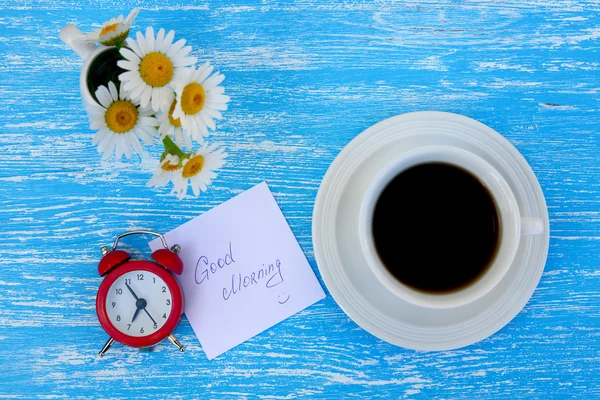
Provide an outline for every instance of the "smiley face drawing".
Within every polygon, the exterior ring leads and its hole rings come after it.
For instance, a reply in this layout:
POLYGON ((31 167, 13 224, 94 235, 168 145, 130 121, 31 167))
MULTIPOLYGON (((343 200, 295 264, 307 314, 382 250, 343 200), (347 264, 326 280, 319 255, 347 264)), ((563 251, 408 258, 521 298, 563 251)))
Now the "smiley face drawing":
POLYGON ((290 296, 288 293, 287 298, 284 292, 283 294, 278 294, 278 303, 280 304, 284 304, 289 300, 290 296))

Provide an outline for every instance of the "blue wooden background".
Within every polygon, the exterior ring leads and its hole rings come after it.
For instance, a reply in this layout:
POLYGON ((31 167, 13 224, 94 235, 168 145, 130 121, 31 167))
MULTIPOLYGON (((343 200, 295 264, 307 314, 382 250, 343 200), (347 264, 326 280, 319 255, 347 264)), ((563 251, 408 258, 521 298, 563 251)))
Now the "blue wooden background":
MULTIPOLYGON (((97 397, 242 398, 255 396, 268 399, 369 397, 394 398, 600 398, 600 30, 600 4, 596 1, 418 1, 396 2, 338 1, 256 2, 216 1, 0 0, 0 397, 30 398, 97 397), (175 331, 188 350, 181 354, 168 342, 146 352, 115 345, 102 360, 96 354, 107 338, 96 319, 94 303, 99 280, 96 270, 100 247, 125 230, 144 227, 165 232, 266 179, 317 274, 311 239, 311 213, 320 181, 336 154, 361 131, 384 118, 415 110, 444 110, 473 117, 499 131, 524 154, 538 177, 547 200, 551 223, 551 250, 540 285, 523 311, 504 329, 480 343, 454 351, 426 353, 396 348, 364 332, 341 311, 331 296, 209 363, 186 320, 175 331), (229 147, 229 162, 205 196, 178 201, 167 192, 145 187, 154 165, 147 161, 100 162, 81 102, 78 85, 81 60, 58 39, 59 28, 71 21, 87 31, 99 23, 137 6, 143 7, 133 31, 150 26, 176 30, 176 37, 187 39, 201 58, 212 61, 227 77, 224 84, 233 101, 213 138, 229 147)), ((129 241, 130 247, 145 246, 142 241, 129 241)), ((148 151, 157 158, 159 143, 148 151)))

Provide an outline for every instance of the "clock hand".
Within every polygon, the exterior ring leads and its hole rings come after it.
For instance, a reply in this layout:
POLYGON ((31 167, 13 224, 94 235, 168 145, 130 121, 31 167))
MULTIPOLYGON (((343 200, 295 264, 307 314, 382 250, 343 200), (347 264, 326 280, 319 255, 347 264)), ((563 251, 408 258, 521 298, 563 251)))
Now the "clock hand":
POLYGON ((134 322, 138 314, 141 309, 142 308, 137 308, 133 316, 132 323, 134 322))
POLYGON ((135 293, 132 289, 127 283, 126 281, 125 284, 128 289, 133 296, 136 300, 139 300, 138 296, 135 293))
POLYGON ((157 325, 156 321, 154 319, 147 310, 148 309, 144 308, 143 309, 153 322, 156 326, 157 325))
POLYGON ((132 319, 132 323, 134 322, 139 312, 139 311, 143 309, 150 318, 155 325, 157 325, 157 323, 147 310, 146 307, 147 302, 143 299, 139 299, 138 297, 129 285, 125 281, 125 285, 136 300, 136 311, 135 311, 132 319))

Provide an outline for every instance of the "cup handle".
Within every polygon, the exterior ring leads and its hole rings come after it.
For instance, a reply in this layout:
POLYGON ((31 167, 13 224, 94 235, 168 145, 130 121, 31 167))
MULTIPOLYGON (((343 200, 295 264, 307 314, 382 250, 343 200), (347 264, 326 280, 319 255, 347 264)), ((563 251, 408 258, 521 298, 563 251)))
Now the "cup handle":
POLYGON ((82 40, 81 39, 85 36, 75 25, 71 24, 67 24, 59 33, 59 38, 80 56, 85 61, 89 55, 96 50, 98 46, 92 43, 88 43, 82 40))
POLYGON ((521 235, 536 235, 540 234, 544 232, 544 227, 543 222, 540 218, 522 217, 521 220, 521 235))

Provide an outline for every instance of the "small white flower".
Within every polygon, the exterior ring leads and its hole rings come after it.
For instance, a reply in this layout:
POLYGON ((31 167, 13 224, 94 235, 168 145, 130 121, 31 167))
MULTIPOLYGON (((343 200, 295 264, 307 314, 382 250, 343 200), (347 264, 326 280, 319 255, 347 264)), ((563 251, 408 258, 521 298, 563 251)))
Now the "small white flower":
POLYGON ((227 155, 222 148, 218 150, 215 144, 202 147, 196 152, 191 154, 190 157, 183 160, 181 169, 176 172, 178 176, 172 180, 174 185, 172 193, 176 193, 180 200, 186 195, 189 183, 195 196, 199 196, 200 193, 207 190, 207 188, 217 176, 216 170, 223 166, 227 155))
POLYGON ((87 33, 84 40, 93 43, 99 43, 106 46, 113 46, 122 44, 127 37, 132 24, 140 10, 139 8, 134 8, 125 19, 120 15, 116 18, 111 18, 110 20, 103 23, 103 27, 87 33))
MULTIPOLYGON (((175 102, 174 100, 169 110, 162 113, 159 117, 159 131, 161 139, 165 137, 165 136, 174 137, 176 142, 177 146, 182 147, 185 143, 185 148, 191 149, 192 147, 191 137, 188 133, 184 133, 179 119, 174 119, 172 115, 175 106, 175 102)), ((201 145, 203 142, 201 140, 201 145)))
POLYGON ((185 69, 175 78, 174 87, 177 95, 174 109, 172 113, 173 118, 179 119, 184 131, 198 142, 203 143, 203 137, 208 136, 208 129, 215 131, 216 127, 214 120, 222 118, 221 111, 226 110, 230 97, 224 94, 224 87, 218 85, 224 80, 225 76, 217 72, 212 75, 213 67, 207 62, 196 70, 194 67, 185 69))
POLYGON ((160 187, 166 186, 169 182, 173 180, 182 179, 181 176, 179 164, 179 159, 176 155, 166 154, 164 158, 159 163, 152 178, 148 181, 147 186, 160 187))
POLYGON ((152 144, 156 132, 157 120, 152 115, 152 110, 141 107, 126 94, 122 85, 119 93, 114 82, 109 82, 108 87, 100 85, 95 94, 99 104, 88 104, 87 108, 90 118, 90 129, 98 130, 93 139, 92 144, 98 144, 98 152, 104 153, 104 158, 108 158, 115 150, 115 160, 120 160, 123 154, 129 159, 132 154, 132 146, 138 154, 142 154, 139 138, 147 144, 152 144))
POLYGON ((198 59, 189 56, 192 46, 185 46, 185 40, 181 39, 173 44, 174 34, 172 30, 165 36, 165 30, 161 28, 155 38, 153 27, 147 27, 145 38, 140 31, 136 33, 137 41, 129 37, 126 42, 129 48, 121 48, 120 53, 126 59, 118 61, 118 66, 126 71, 118 76, 124 87, 131 95, 132 99, 140 102, 141 106, 146 107, 150 102, 155 112, 170 106, 174 98, 174 93, 169 86, 172 85, 173 79, 181 68, 194 65, 198 59))

